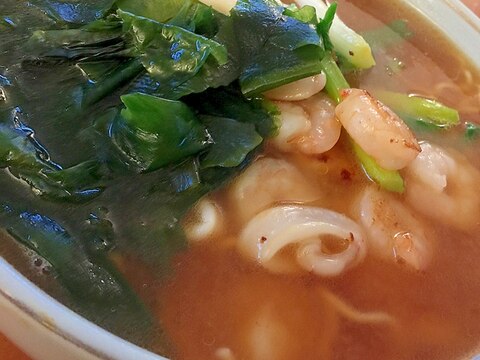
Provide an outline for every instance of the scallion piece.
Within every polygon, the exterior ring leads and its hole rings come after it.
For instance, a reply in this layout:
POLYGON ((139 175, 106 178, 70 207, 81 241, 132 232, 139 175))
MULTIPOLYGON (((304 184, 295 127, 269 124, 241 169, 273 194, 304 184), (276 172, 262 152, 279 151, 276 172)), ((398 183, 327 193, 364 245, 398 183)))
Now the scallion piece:
POLYGON ((460 122, 460 117, 458 111, 444 105, 438 101, 422 97, 386 91, 376 92, 376 95, 384 104, 388 106, 394 111, 423 122, 435 125, 439 127, 450 127, 458 125, 460 122))
POLYGON ((374 159, 370 156, 357 144, 353 141, 351 141, 353 150, 356 156, 359 160, 363 169, 368 177, 383 188, 389 191, 400 193, 403 193, 405 189, 404 182, 401 176, 398 171, 392 170, 387 170, 379 166, 374 159))

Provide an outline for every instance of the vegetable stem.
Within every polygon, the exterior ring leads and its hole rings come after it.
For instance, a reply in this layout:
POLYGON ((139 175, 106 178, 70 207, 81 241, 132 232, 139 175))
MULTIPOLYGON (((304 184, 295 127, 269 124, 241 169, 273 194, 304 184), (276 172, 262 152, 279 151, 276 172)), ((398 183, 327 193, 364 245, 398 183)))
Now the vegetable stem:
POLYGON ((457 125, 460 123, 460 117, 458 111, 452 108, 448 107, 437 101, 422 97, 386 91, 381 91, 376 94, 380 100, 394 111, 416 119, 422 122, 435 125, 439 127, 449 127, 457 125))
POLYGON ((341 103, 341 91, 350 87, 348 83, 340 69, 336 63, 331 53, 323 58, 321 62, 322 71, 326 74, 327 81, 325 87, 327 94, 337 103, 341 103))
POLYGON ((401 176, 398 171, 391 170, 387 170, 379 166, 374 159, 370 156, 357 144, 352 140, 352 147, 354 152, 366 174, 369 178, 378 184, 383 188, 389 191, 400 193, 403 193, 405 189, 403 180, 401 176))
MULTIPOLYGON (((366 69, 375 65, 375 61, 372 54, 370 46, 363 37, 350 28, 337 16, 335 16, 329 35, 332 43, 336 51, 345 58, 353 65, 357 68, 362 69, 366 69)), ((324 17, 327 11, 329 6, 321 0, 296 0, 296 3, 300 8, 307 5, 312 6, 316 9, 317 17, 324 17)))

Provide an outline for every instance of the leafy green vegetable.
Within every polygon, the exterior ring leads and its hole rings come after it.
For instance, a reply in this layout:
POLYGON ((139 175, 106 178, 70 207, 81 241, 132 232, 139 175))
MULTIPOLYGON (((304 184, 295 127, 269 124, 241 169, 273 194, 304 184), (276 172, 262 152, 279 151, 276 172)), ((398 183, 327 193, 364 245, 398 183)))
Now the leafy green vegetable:
POLYGON ((213 143, 210 147, 209 151, 200 164, 204 167, 213 167, 217 166, 226 167, 235 167, 241 164, 249 153, 262 143, 263 138, 255 131, 255 127, 253 124, 243 123, 232 119, 209 116, 204 116, 200 119, 207 128, 212 138, 213 143))
POLYGON ((332 3, 328 8, 324 15, 324 17, 320 20, 316 26, 317 32, 322 38, 325 48, 325 50, 332 51, 334 47, 330 39, 329 33, 333 23, 335 16, 337 8, 337 3, 332 3))
POLYGON ((225 16, 212 9, 213 8, 195 0, 185 0, 182 7, 174 17, 168 21, 168 24, 180 27, 195 33, 209 38, 213 38, 219 30, 219 19, 225 19, 225 16))
POLYGON ((423 122, 435 125, 439 127, 449 127, 458 125, 460 122, 460 117, 458 111, 448 107, 435 100, 430 99, 417 96, 412 96, 404 94, 385 91, 379 91, 376 94, 381 101, 396 112, 416 119, 423 122))
POLYGON ((193 94, 183 100, 192 108, 196 109, 199 114, 234 119, 241 122, 254 124, 257 132, 264 138, 275 136, 279 128, 278 110, 273 104, 263 99, 246 99, 236 85, 214 89, 210 89, 200 94, 193 94))
POLYGON ((195 82, 191 82, 189 87, 183 85, 193 78, 207 63, 215 68, 226 63, 228 58, 227 51, 224 46, 215 41, 188 31, 180 27, 168 24, 162 24, 149 19, 138 17, 129 13, 119 12, 124 22, 124 30, 131 33, 136 51, 145 68, 153 78, 159 81, 160 86, 156 91, 157 95, 172 99, 177 99, 191 92, 200 92, 211 86, 205 79, 195 82))
POLYGON ((127 108, 121 111, 121 115, 113 125, 112 136, 117 146, 143 171, 150 171, 197 153, 207 145, 206 131, 193 112, 182 102, 164 99, 144 94, 136 93, 121 96, 121 100, 127 108))
POLYGON ((68 60, 96 60, 130 56, 129 55, 123 38, 122 25, 118 17, 112 15, 106 18, 77 29, 49 30, 38 30, 34 32, 26 45, 26 48, 30 57, 43 58, 62 58, 68 60))
POLYGON ((55 20, 61 22, 79 24, 86 24, 103 17, 111 8, 115 1, 116 0, 32 0, 31 3, 44 11, 55 20))
POLYGON ((279 5, 273 0, 239 0, 231 12, 230 20, 232 23, 234 39, 229 42, 237 45, 240 68, 240 82, 243 93, 247 96, 252 96, 296 80, 320 73, 321 69, 320 61, 324 54, 323 40, 310 25, 284 14, 284 7, 279 5))
MULTIPOLYGON (((108 70, 96 80, 96 82, 88 84, 84 93, 83 104, 85 106, 93 105, 122 86, 127 84, 144 71, 144 67, 138 59, 133 59, 119 64, 109 71, 108 70)), ((91 72, 90 77, 91 79, 91 72)))
POLYGON ((45 151, 39 144, 34 142, 31 131, 26 131, 21 129, 15 130, 1 123, 0 128, 0 168, 8 168, 11 174, 18 178, 23 180, 32 187, 38 195, 58 200, 64 200, 76 202, 86 201, 96 196, 101 192, 101 188, 97 187, 90 187, 98 181, 97 173, 99 169, 97 163, 84 163, 74 167, 64 170, 60 169, 52 163, 41 158, 41 156, 48 158, 48 154, 44 155, 45 151))
POLYGON ((364 170, 368 177, 379 185, 386 190, 399 193, 403 193, 405 189, 404 182, 398 171, 387 170, 382 168, 376 163, 374 159, 367 154, 359 145, 352 141, 352 146, 355 154, 359 160, 364 170))
POLYGON ((116 0, 116 6, 121 10, 133 14, 140 17, 148 18, 161 23, 164 23, 175 17, 182 8, 185 0, 116 0))
POLYGON ((312 6, 307 5, 299 8, 295 5, 291 5, 284 10, 283 14, 291 17, 300 21, 308 24, 317 25, 318 21, 315 8, 312 6))
POLYGON ((152 325, 152 317, 144 305, 115 269, 106 256, 102 256, 97 248, 95 261, 90 257, 82 245, 75 239, 59 224, 50 218, 35 212, 18 211, 4 203, 0 210, 0 222, 10 235, 18 241, 32 250, 50 263, 63 285, 80 306, 86 308, 95 307, 104 311, 114 312, 123 319, 145 327, 152 325))

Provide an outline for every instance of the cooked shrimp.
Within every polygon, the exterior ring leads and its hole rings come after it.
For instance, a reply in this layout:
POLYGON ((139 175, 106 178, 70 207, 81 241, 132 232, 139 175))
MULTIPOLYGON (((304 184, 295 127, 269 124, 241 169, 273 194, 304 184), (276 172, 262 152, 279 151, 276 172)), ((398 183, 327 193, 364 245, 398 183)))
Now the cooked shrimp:
POLYGON ((269 158, 261 158, 254 163, 243 173, 238 177, 230 188, 229 197, 231 201, 231 206, 237 210, 238 218, 237 220, 242 224, 261 211, 277 202, 291 201, 296 202, 308 202, 316 200, 321 197, 320 191, 306 180, 302 173, 293 165, 285 160, 269 158))
POLYGON ((470 164, 463 155, 452 150, 446 150, 427 142, 421 143, 422 153, 405 169, 406 193, 407 201, 416 209, 427 216, 446 224, 451 225, 463 230, 469 230, 474 226, 480 224, 480 196, 477 188, 480 183, 480 172, 470 164))
POLYGON ((375 186, 370 186, 364 192, 360 199, 359 206, 359 213, 360 219, 367 233, 367 247, 371 253, 387 260, 395 260, 400 263, 404 263, 414 269, 419 270, 425 269, 431 256, 431 243, 427 237, 426 232, 422 225, 404 205, 397 200, 389 193, 378 190, 375 186))
POLYGON ((368 154, 374 158, 378 164, 386 169, 393 170, 401 169, 405 167, 414 160, 421 150, 415 137, 404 122, 386 106, 371 96, 367 91, 358 89, 349 89, 342 92, 343 100, 337 107, 335 111, 335 115, 355 142, 368 154))
POLYGON ((320 154, 329 150, 336 144, 340 136, 341 130, 341 125, 334 115, 334 107, 332 102, 323 94, 318 94, 308 99, 293 103, 278 102, 277 105, 281 112, 281 125, 279 133, 277 137, 273 139, 273 143, 281 150, 287 152, 293 152, 297 151, 307 154, 320 154))
POLYGON ((305 100, 318 93, 325 87, 326 82, 326 78, 325 74, 321 73, 320 74, 299 80, 279 87, 266 92, 264 94, 268 99, 282 101, 294 101, 305 100))

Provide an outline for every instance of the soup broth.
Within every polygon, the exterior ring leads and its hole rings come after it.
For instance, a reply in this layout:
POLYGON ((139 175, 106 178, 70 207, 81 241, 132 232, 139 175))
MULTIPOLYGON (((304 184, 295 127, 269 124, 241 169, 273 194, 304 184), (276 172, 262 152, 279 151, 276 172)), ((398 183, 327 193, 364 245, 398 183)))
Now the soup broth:
MULTIPOLYGON (((397 264, 367 256, 362 264, 336 278, 321 279, 313 275, 298 275, 272 274, 244 260, 230 246, 239 232, 238 215, 232 210, 227 188, 217 195, 225 213, 226 234, 200 245, 195 245, 175 260, 175 274, 168 285, 159 289, 159 316, 174 344, 174 358, 185 359, 469 359, 478 351, 480 332, 478 299, 480 295, 478 259, 480 255, 478 224, 469 233, 453 230, 449 226, 416 214, 422 224, 431 230, 430 237, 434 243, 431 264, 423 271, 409 271, 399 260, 397 264), (346 316, 340 309, 344 305, 366 316, 358 318, 346 316)), ((374 93, 381 89, 432 96, 454 107, 461 103, 468 106, 458 108, 464 118, 479 121, 478 76, 465 60, 446 48, 452 47, 438 33, 403 5, 378 1, 339 1, 340 15, 355 29, 368 30, 397 19, 408 19, 408 25, 415 34, 409 41, 375 54, 377 66, 367 72, 349 75, 350 83, 374 93), (394 62, 401 63, 402 70, 395 74, 390 67, 394 62)), ((322 199, 313 204, 349 214, 356 196, 368 183, 350 151, 347 140, 343 138, 334 149, 317 158, 281 154, 274 150, 267 151, 265 156, 286 159, 299 168, 310 184, 321 190, 322 199)), ((473 164, 479 166, 478 145, 464 143, 459 130, 440 133, 422 132, 418 138, 443 145, 455 147, 465 153, 473 164)))
MULTIPOLYGON (((115 280, 121 276, 142 302, 154 321, 148 327, 125 307, 105 306, 103 312, 77 304, 62 284, 63 279, 47 261, 16 241, 6 225, 0 240, 0 254, 44 290, 89 319, 132 342, 172 359, 260 360, 323 359, 468 359, 480 351, 480 264, 480 195, 475 193, 480 185, 480 136, 465 137, 466 122, 480 125, 480 74, 434 29, 401 2, 338 0, 338 14, 351 27, 365 35, 402 19, 406 39, 396 38, 391 46, 373 48, 376 66, 362 71, 349 69, 348 64, 342 63, 349 84, 381 99, 385 91, 418 95, 437 100, 460 111, 461 125, 447 129, 432 128, 416 121, 409 123, 424 150, 425 142, 441 147, 456 164, 460 180, 469 179, 468 188, 453 191, 454 212, 445 215, 443 197, 433 197, 425 207, 429 192, 413 193, 409 186, 417 179, 404 169, 406 194, 388 193, 367 178, 353 151, 351 141, 344 128, 334 148, 316 155, 280 149, 274 138, 268 141, 249 167, 213 192, 207 187, 192 195, 200 201, 188 210, 190 192, 178 201, 179 210, 170 208, 171 195, 162 189, 169 182, 156 172, 137 174, 106 181, 103 195, 86 203, 54 205, 46 200, 40 201, 4 169, 0 175, 1 200, 30 207, 68 225, 66 230, 89 235, 93 225, 103 236, 87 249, 88 256, 107 262, 115 280), (271 263, 261 262, 262 249, 271 245, 267 236, 255 239, 259 258, 251 255, 252 244, 244 244, 244 233, 261 212, 288 208, 322 208, 335 213, 335 221, 352 221, 367 235, 361 241, 354 229, 341 239, 333 235, 321 238, 321 247, 314 250, 332 258, 358 245, 358 261, 323 277, 302 265, 309 252, 298 253, 299 244, 291 244, 280 249, 271 263), (379 245, 369 238, 371 229, 362 222, 366 211, 373 207, 372 229, 384 221, 395 236, 379 245), (215 230, 200 239, 194 234, 204 204, 215 219, 215 230), (413 247, 411 237, 419 234, 423 243, 413 247), (184 241, 178 223, 184 230, 188 241, 184 241), (108 235, 115 232, 115 243, 108 235)), ((88 130, 98 116, 114 103, 117 93, 98 103, 95 109, 72 122, 67 116, 76 106, 62 103, 63 94, 76 94, 80 74, 65 65, 57 65, 55 73, 47 69, 29 72, 29 65, 20 43, 26 42, 33 31, 53 26, 49 15, 21 2, 7 0, 0 9, 20 25, 13 42, 0 34, 0 61, 0 85, 7 91, 9 105, 22 105, 21 117, 59 163, 72 166, 109 147, 88 130), (63 93, 57 98, 43 98, 54 91, 63 93)), ((174 179, 183 184, 192 179, 174 179)), ((50 226, 56 234, 63 230, 50 226)))

